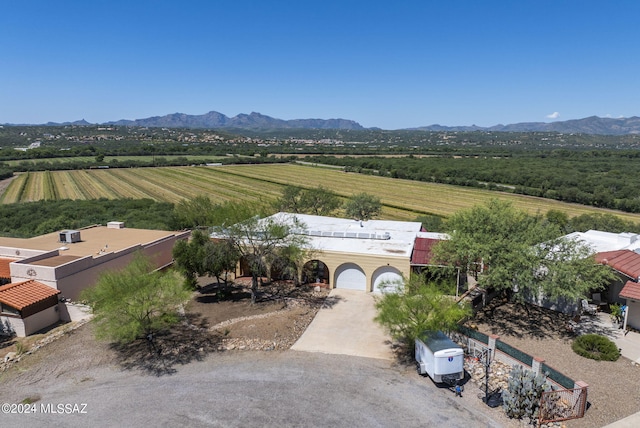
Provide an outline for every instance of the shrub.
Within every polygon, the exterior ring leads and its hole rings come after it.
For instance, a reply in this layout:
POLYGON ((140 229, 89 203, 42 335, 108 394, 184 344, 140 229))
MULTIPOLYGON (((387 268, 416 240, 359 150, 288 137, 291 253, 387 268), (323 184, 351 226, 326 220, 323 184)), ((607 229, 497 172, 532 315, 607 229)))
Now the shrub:
POLYGON ((572 345, 574 352, 584 357, 596 360, 615 361, 621 356, 616 344, 609 339, 603 336, 595 334, 585 334, 575 339, 572 345))
POLYGON ((537 375, 531 371, 525 370, 520 366, 516 366, 511 370, 508 382, 508 389, 502 393, 503 401, 503 408, 508 417, 520 419, 527 418, 533 419, 537 418, 540 404, 540 400, 543 392, 551 390, 551 387, 546 382, 545 376, 541 375, 537 375))

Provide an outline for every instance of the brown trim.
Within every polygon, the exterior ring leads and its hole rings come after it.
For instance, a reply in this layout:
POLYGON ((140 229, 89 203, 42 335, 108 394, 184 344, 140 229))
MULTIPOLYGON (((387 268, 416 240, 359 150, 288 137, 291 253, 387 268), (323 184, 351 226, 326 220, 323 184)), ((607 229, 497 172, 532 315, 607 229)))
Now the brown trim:
POLYGON ((58 305, 58 295, 54 295, 26 307, 21 311, 22 315, 22 318, 26 318, 32 315, 54 306, 58 305))

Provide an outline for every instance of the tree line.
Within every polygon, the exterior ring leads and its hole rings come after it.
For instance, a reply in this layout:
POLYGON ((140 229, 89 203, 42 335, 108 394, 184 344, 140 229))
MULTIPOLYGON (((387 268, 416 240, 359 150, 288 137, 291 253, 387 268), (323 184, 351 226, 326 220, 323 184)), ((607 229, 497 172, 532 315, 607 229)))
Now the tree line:
POLYGON ((640 186, 640 177, 632 173, 640 156, 638 151, 564 151, 504 156, 455 156, 417 157, 413 156, 397 157, 349 157, 315 156, 304 159, 310 162, 344 166, 348 171, 421 181, 475 187, 540 197, 629 212, 640 212, 640 198, 637 191, 640 186))

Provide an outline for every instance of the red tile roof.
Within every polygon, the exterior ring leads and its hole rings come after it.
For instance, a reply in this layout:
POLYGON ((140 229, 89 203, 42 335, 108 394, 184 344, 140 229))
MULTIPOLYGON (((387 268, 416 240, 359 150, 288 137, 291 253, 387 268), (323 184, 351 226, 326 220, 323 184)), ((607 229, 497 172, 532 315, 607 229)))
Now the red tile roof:
POLYGON ((640 284, 632 281, 628 281, 624 286, 622 290, 619 294, 620 297, 625 298, 636 300, 640 300, 640 284))
POLYGON ((420 266, 433 264, 432 259, 433 256, 432 251, 434 245, 440 241, 438 239, 424 238, 416 237, 414 244, 413 252, 411 258, 411 264, 420 266))
POLYGON ((7 305, 21 311, 25 308, 47 299, 60 293, 60 290, 58 290, 33 280, 23 282, 8 284, 0 287, 0 303, 7 305))
POLYGON ((10 269, 10 268, 9 264, 14 261, 16 261, 16 259, 3 258, 0 258, 0 278, 11 278, 10 269))
POLYGON ((619 250, 615 251, 596 253, 596 261, 607 265, 631 278, 636 279, 640 278, 640 255, 630 250, 619 250))

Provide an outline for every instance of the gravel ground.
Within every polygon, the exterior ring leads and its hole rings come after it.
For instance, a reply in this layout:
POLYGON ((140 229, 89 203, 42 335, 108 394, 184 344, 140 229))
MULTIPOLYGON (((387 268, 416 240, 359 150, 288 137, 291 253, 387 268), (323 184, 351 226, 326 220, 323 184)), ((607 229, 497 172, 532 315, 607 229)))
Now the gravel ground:
POLYGON ((211 352, 200 359, 180 366, 171 375, 153 376, 142 370, 122 368, 115 349, 94 341, 91 324, 82 327, 43 348, 0 375, 0 402, 19 403, 29 397, 36 406, 36 414, 3 414, 1 426, 31 427, 142 426, 236 427, 297 427, 301 426, 372 427, 508 427, 474 405, 472 397, 455 398, 450 391, 435 387, 429 379, 419 377, 414 370, 387 361, 354 357, 290 351, 211 352), (40 405, 85 404, 84 414, 45 414, 40 405))
POLYGON ((575 354, 571 348, 573 336, 566 332, 567 318, 555 312, 531 307, 529 314, 520 307, 510 304, 504 304, 480 314, 475 321, 480 332, 498 334, 502 341, 533 356, 541 358, 550 366, 573 379, 585 381, 589 385, 588 396, 589 406, 584 418, 565 422, 568 428, 598 428, 640 411, 640 368, 624 357, 619 358, 616 362, 598 361, 585 358, 575 354))

